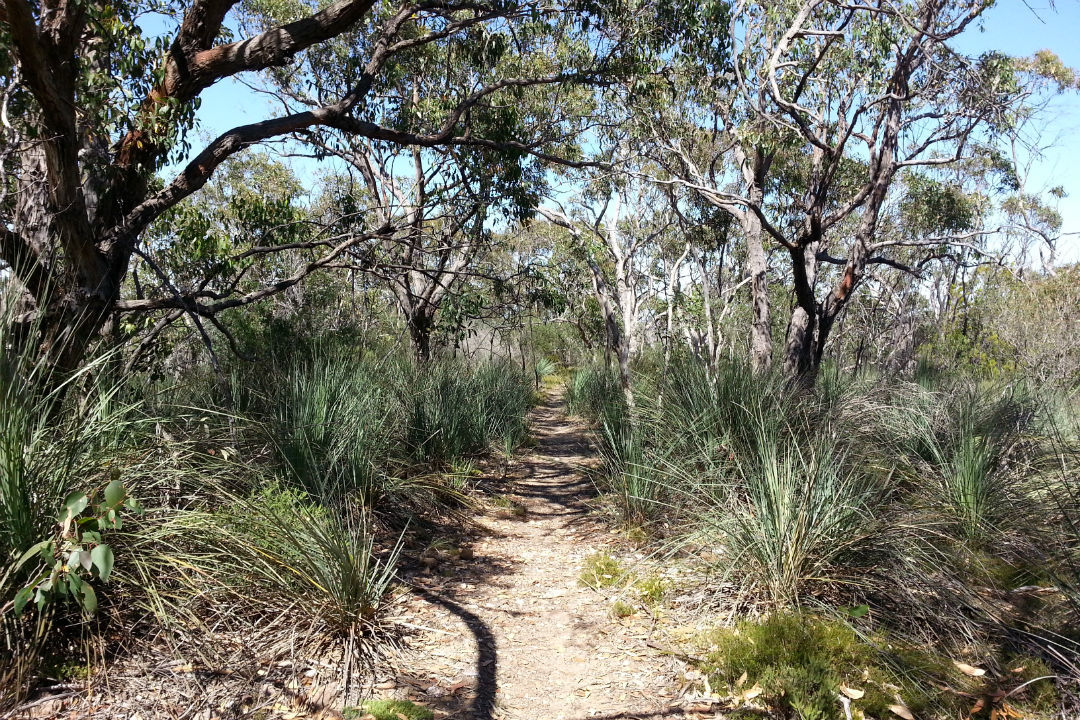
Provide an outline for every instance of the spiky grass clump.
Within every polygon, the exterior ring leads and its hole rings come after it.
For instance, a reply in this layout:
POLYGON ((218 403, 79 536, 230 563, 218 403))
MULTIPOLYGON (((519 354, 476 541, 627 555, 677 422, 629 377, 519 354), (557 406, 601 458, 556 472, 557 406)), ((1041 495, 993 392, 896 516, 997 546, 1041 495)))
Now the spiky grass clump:
POLYGON ((568 380, 565 392, 568 410, 590 422, 594 428, 599 449, 604 462, 603 489, 615 502, 616 509, 623 523, 628 527, 637 527, 646 524, 660 512, 663 500, 664 482, 663 474, 651 463, 642 426, 634 422, 630 414, 616 369, 594 364, 576 370, 568 380))
POLYGON ((164 519, 158 531, 161 543, 171 536, 182 540, 171 543, 167 563, 186 570, 173 578, 174 596, 181 611, 185 608, 196 610, 204 620, 228 606, 235 615, 266 618, 289 612, 301 644, 339 640, 359 659, 373 656, 380 635, 379 614, 394 573, 397 548, 376 558, 372 527, 364 508, 347 504, 331 505, 314 501, 301 492, 274 485, 249 496, 236 496, 222 488, 219 496, 226 503, 215 509, 174 514, 164 519))
POLYGON ((841 563, 873 535, 873 518, 888 490, 854 461, 827 434, 811 433, 803 437, 789 437, 762 423, 752 452, 736 459, 738 470, 726 513, 718 507, 709 514, 724 537, 726 548, 775 601, 788 606, 799 606, 806 583, 830 578, 841 579, 846 573, 841 563))
POLYGON ((666 487, 664 477, 646 455, 646 448, 640 427, 625 421, 617 427, 605 422, 600 429, 600 449, 605 465, 604 484, 624 524, 628 527, 641 527, 656 517, 662 510, 663 495, 666 487))
POLYGON ((537 386, 546 379, 554 375, 558 372, 558 364, 553 360, 547 357, 541 357, 536 360, 534 368, 535 379, 537 386))
POLYGON ((446 462, 481 452, 494 446, 509 454, 524 442, 528 435, 526 415, 534 397, 527 378, 516 368, 507 362, 489 363, 471 369, 460 361, 445 360, 416 369, 416 391, 411 408, 409 431, 409 444, 417 455, 429 461, 446 462))
POLYGON ((510 452, 527 434, 525 416, 532 398, 529 378, 511 367, 491 364, 472 369, 454 361, 422 366, 396 356, 346 356, 341 348, 292 347, 255 368, 241 366, 209 381, 203 372, 166 386, 122 378, 107 386, 111 365, 99 359, 57 391, 34 361, 12 354, 13 343, 0 341, 0 562, 0 622, 4 645, 0 667, 6 690, 25 691, 33 676, 36 655, 49 643, 65 645, 71 637, 48 621, 59 613, 65 627, 82 627, 79 607, 61 602, 14 613, 15 596, 39 569, 26 551, 57 533, 60 510, 72 491, 97 498, 105 484, 118 478, 146 510, 141 517, 126 517, 107 539, 116 561, 107 585, 91 575, 99 610, 128 625, 131 612, 155 626, 194 652, 213 655, 216 643, 206 643, 205 633, 259 634, 261 641, 279 648, 336 645, 349 661, 373 657, 381 637, 380 614, 398 556, 393 537, 379 543, 371 510, 387 514, 431 511, 456 493, 442 481, 436 467, 494 448, 510 452))
POLYGON ((972 543, 988 543, 1000 532, 1021 524, 1030 512, 1030 499, 1025 492, 1026 476, 1036 473, 1042 451, 1039 446, 1035 403, 1016 387, 982 386, 959 381, 942 393, 931 395, 913 390, 914 402, 907 403, 897 442, 914 482, 922 485, 928 499, 945 508, 957 535, 972 543))
MULTIPOLYGON (((602 485, 628 522, 646 511, 664 527, 683 527, 682 539, 720 559, 721 570, 742 588, 740 597, 763 601, 775 609, 868 604, 897 636, 947 649, 1017 644, 1017 638, 1042 638, 1043 652, 1059 669, 1076 667, 1067 657, 1076 650, 1068 629, 1070 587, 1076 587, 1075 521, 1077 503, 1064 439, 1052 452, 1031 395, 1013 388, 940 381, 935 389, 872 377, 846 378, 838 373, 818 392, 771 374, 756 374, 737 362, 710 369, 688 358, 669 364, 664 376, 638 384, 631 435, 617 435, 598 426, 608 474, 602 485), (1024 599, 1027 586, 1063 588, 1066 593, 1024 599)), ((1036 642, 1018 641, 1026 653, 1036 642)))
POLYGON ((573 372, 567 384, 565 398, 570 412, 598 425, 609 428, 616 434, 620 433, 627 421, 627 409, 617 370, 607 366, 594 364, 580 368, 573 372))
POLYGON ((318 497, 331 498, 356 493, 365 504, 372 505, 383 491, 388 472, 387 461, 393 449, 394 428, 401 420, 402 412, 389 388, 374 380, 372 369, 361 363, 351 364, 335 352, 328 355, 293 360, 280 378, 281 385, 273 395, 269 422, 281 456, 301 486, 318 497))
POLYGON ((112 354, 87 363, 79 372, 61 378, 37 353, 33 343, 23 344, 10 333, 10 326, 0 317, 0 708, 26 693, 42 652, 58 642, 57 626, 78 626, 83 615, 92 612, 117 582, 110 576, 114 559, 122 553, 115 538, 122 522, 129 519, 118 501, 138 488, 168 485, 175 476, 170 456, 154 438, 154 425, 138 402, 124 402, 121 383, 112 382, 112 354), (110 498, 117 499, 107 523, 91 522, 90 511, 103 502, 107 487, 110 498), (91 557, 100 559, 99 568, 90 564, 91 557))
POLYGON ((330 345, 295 348, 269 360, 265 371, 250 370, 241 380, 256 388, 246 412, 268 432, 286 477, 312 496, 332 502, 347 496, 382 514, 405 515, 456 503, 459 493, 440 484, 435 473, 430 472, 494 449, 508 455, 528 438, 527 415, 533 399, 528 377, 508 363, 487 363, 472 367, 451 358, 420 364, 399 355, 380 355, 330 345))

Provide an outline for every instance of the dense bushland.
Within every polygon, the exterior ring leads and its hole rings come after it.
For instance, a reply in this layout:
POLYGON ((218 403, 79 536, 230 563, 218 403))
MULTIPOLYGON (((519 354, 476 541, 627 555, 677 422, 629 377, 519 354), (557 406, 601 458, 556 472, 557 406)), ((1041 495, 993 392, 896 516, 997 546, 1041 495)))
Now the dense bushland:
POLYGON ((600 367, 583 368, 570 380, 568 394, 576 411, 595 422, 595 434, 606 460, 603 483, 624 522, 665 533, 667 547, 691 547, 713 558, 721 575, 737 584, 748 609, 762 602, 775 612, 802 611, 846 618, 859 633, 888 632, 898 642, 1000 670, 1008 655, 1038 656, 1063 676, 1076 675, 1080 619, 1077 481, 1076 401, 1066 393, 1043 398, 1021 384, 985 383, 956 376, 924 377, 922 383, 827 374, 813 391, 794 384, 777 374, 755 373, 745 364, 730 361, 711 371, 694 359, 680 359, 661 373, 642 368, 633 413, 613 399, 610 374, 600 367), (862 620, 849 617, 850 608, 867 608, 862 620))
POLYGON ((127 376, 117 381, 107 356, 55 389, 28 358, 0 342, 0 578, 0 620, 4 634, 0 670, 9 700, 26 689, 39 663, 103 622, 118 632, 165 639, 204 654, 216 651, 200 639, 210 630, 256 640, 270 656, 296 646, 324 646, 345 659, 345 673, 370 657, 380 635, 379 614, 393 580, 401 530, 411 518, 436 519, 467 502, 452 467, 489 452, 510 453, 526 438, 525 414, 533 400, 532 379, 515 367, 497 362, 470 365, 449 359, 422 365, 393 350, 378 353, 360 343, 297 342, 254 363, 236 362, 218 376, 195 370, 165 383, 127 376))
MULTIPOLYGON (((1043 681, 1005 674, 1015 655, 1059 678, 1079 675, 1080 573, 1079 266, 1069 266, 1074 178, 1042 163, 1051 137, 1069 125, 1060 98, 1080 89, 1080 73, 1048 49, 1010 57, 1024 22, 1046 22, 1029 3, 982 0, 615 2, 401 0, 2 2, 0 12, 0 693, 22 693, 52 654, 69 659, 80 638, 104 653, 133 640, 169 641, 196 655, 316 645, 343 662, 344 677, 371 654, 406 532, 464 516, 480 456, 505 459, 525 440, 532 393, 560 366, 580 366, 565 391, 570 409, 591 421, 607 468, 602 484, 621 522, 671 548, 695 548, 738 587, 731 615, 766 608, 766 622, 723 629, 706 664, 718 682, 749 681, 781 716, 832 717, 856 666, 885 656, 878 686, 949 685, 933 658, 962 658, 1015 681, 978 712, 1004 720, 1004 698, 1043 681), (259 97, 273 99, 268 114, 220 112, 259 97), (789 636, 772 657, 760 647, 789 636)), ((869 690, 863 710, 884 715, 886 693, 869 690)), ((374 716, 413 710, 393 704, 367 707, 374 716)), ((658 603, 662 586, 640 589, 658 603)))

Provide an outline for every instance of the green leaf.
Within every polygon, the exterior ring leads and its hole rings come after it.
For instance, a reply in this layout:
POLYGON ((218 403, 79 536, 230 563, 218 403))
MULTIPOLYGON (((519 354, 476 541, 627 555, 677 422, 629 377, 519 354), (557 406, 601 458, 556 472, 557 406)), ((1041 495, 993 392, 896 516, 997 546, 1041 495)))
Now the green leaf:
POLYGON ((22 589, 15 595, 14 602, 14 611, 17 616, 21 614, 32 595, 34 590, 35 589, 31 586, 22 589))
POLYGON ((83 597, 82 601, 82 605, 87 612, 92 613, 96 611, 98 604, 96 594, 92 586, 88 583, 84 583, 81 588, 83 597))
POLYGON ((68 525, 87 507, 89 500, 85 493, 75 491, 69 494, 64 501, 61 511, 59 520, 61 525, 66 532, 68 525))
POLYGON ((36 555, 41 555, 42 559, 46 559, 51 558, 52 554, 51 548, 53 544, 51 540, 44 540, 34 545, 24 553, 14 565, 13 571, 17 571, 23 567, 26 563, 36 555))
POLYGON ((125 498, 126 492, 122 482, 118 479, 113 479, 106 487, 104 492, 106 503, 110 508, 114 508, 119 507, 125 498))
POLYGON ((90 571, 92 567, 92 555, 90 551, 84 549, 79 551, 79 563, 85 570, 90 571))
POLYGON ((98 568, 98 575, 102 580, 107 582, 114 565, 114 556, 110 546, 103 544, 98 544, 91 552, 92 563, 98 568))
POLYGON ((861 618, 868 614, 869 610, 868 605, 861 605, 845 609, 845 612, 852 618, 861 618))

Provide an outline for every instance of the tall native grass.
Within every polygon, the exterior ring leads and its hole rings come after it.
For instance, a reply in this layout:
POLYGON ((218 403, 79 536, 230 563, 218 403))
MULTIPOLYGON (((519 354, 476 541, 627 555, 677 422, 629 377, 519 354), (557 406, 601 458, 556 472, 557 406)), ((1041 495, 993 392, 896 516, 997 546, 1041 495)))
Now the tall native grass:
POLYGON ((138 624, 147 638, 164 637, 212 663, 220 643, 206 641, 214 633, 231 632, 273 657, 316 645, 345 660, 347 675, 359 660, 372 657, 381 639, 381 609, 394 574, 399 535, 379 528, 374 515, 426 512, 452 501, 454 492, 439 478, 446 462, 492 450, 511 452, 527 435, 525 415, 532 400, 531 379, 513 367, 494 364, 472 367, 450 360, 421 366, 396 354, 346 353, 349 348, 296 346, 251 366, 238 363, 215 376, 198 368, 167 383, 120 375, 110 356, 93 361, 57 388, 30 351, 20 354, 8 337, 0 341, 0 643, 0 706, 27 692, 41 656, 68 648, 73 637, 92 634, 90 616, 106 614, 122 626, 138 624), (63 549, 79 541, 87 552, 103 542, 110 546, 109 572, 65 566, 59 579, 78 573, 75 583, 94 601, 76 603, 54 588, 40 608, 32 601, 16 612, 19 593, 55 560, 29 551, 48 539, 63 549), (113 481, 121 483, 130 508, 117 506, 121 521, 93 538, 60 521, 72 497, 87 496, 87 519, 113 481))
POLYGON ((454 502, 455 490, 439 480, 439 473, 454 463, 495 450, 509 456, 528 436, 526 416, 533 400, 530 377, 509 363, 495 362, 471 365, 452 357, 419 364, 399 352, 377 352, 358 346, 323 341, 312 345, 298 345, 282 349, 230 380, 245 390, 229 394, 245 398, 239 409, 246 421, 268 437, 285 482, 329 503, 346 497, 382 514, 407 516, 454 502))
POLYGON ((1024 492, 1025 478, 1038 472, 1037 465, 1044 452, 1036 404, 1021 388, 987 386, 959 380, 943 393, 928 393, 912 387, 907 400, 896 414, 899 450, 903 459, 909 463, 909 473, 924 486, 928 498, 946 508, 959 534, 971 542, 990 540, 1002 525, 1019 518, 1029 501, 1024 492))
POLYGON ((1053 646, 1058 660, 1067 657, 1077 613, 1057 594, 1043 594, 1039 613, 1023 610, 1035 603, 1024 596, 1035 586, 1068 591, 1076 556, 1076 472, 1066 431, 1050 442, 1043 405, 1023 387, 983 384, 957 377, 920 384, 869 376, 850 378, 838 373, 811 391, 777 374, 755 372, 734 361, 708 371, 693 359, 677 359, 658 377, 638 378, 633 416, 624 413, 620 422, 629 434, 611 434, 601 415, 620 393, 599 383, 601 370, 590 370, 571 380, 568 395, 592 421, 606 462, 602 486, 625 521, 666 533, 665 542, 709 549, 725 575, 742 588, 742 595, 776 608, 840 608, 866 605, 880 613, 877 617, 905 636, 954 648, 989 643, 1053 646))
POLYGON ((494 361, 471 367, 460 360, 447 359, 437 361, 421 368, 409 368, 408 381, 415 389, 407 418, 409 432, 408 445, 416 456, 427 460, 446 463, 494 447, 508 455, 525 440, 528 434, 526 414, 534 399, 530 379, 510 362, 494 361))
POLYGON ((565 388, 565 398, 569 412, 610 429, 617 435, 625 423, 627 411, 620 384, 618 370, 610 365, 603 365, 594 363, 577 369, 571 375, 565 388))
POLYGON ((874 532, 874 517, 890 488, 858 462, 835 436, 809 428, 777 428, 762 417, 751 453, 736 456, 735 482, 725 503, 711 509, 702 519, 717 526, 724 546, 737 565, 778 603, 798 608, 806 585, 822 578, 850 578, 851 574, 844 561, 853 557, 874 532))
POLYGON ((87 363, 79 372, 60 378, 36 356, 34 344, 13 336, 9 322, 0 322, 0 636, 0 707, 26 692, 41 653, 55 637, 54 620, 93 611, 110 575, 117 527, 129 519, 134 503, 121 504, 133 487, 168 481, 168 463, 143 442, 153 427, 136 404, 123 399, 120 383, 111 380, 114 356, 109 354, 87 363), (97 559, 83 568, 62 558, 78 552, 97 559), (107 504, 111 506, 102 518, 91 517, 95 508, 107 504))

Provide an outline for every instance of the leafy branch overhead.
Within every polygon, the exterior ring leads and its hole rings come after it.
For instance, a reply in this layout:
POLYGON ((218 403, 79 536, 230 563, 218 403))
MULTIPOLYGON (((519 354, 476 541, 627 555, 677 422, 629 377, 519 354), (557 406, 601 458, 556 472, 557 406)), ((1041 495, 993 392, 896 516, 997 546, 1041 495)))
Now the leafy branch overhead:
POLYGON ((625 33, 576 8, 513 3, 409 2, 378 6, 366 0, 343 0, 323 6, 238 6, 229 0, 202 0, 164 10, 175 25, 167 40, 147 41, 136 19, 159 8, 135 3, 101 7, 70 4, 37 8, 25 0, 6 1, 0 43, 6 62, 4 165, 10 186, 0 207, 0 258, 15 271, 36 310, 25 320, 35 325, 41 347, 59 367, 74 368, 97 333, 117 314, 162 309, 202 318, 285 290, 303 277, 334 262, 352 244, 385 234, 390 228, 370 227, 358 236, 324 244, 328 252, 311 260, 289 279, 230 300, 190 287, 164 288, 158 297, 127 300, 125 285, 133 259, 145 252, 145 232, 153 223, 203 187, 226 160, 253 145, 305 131, 331 130, 396 146, 472 148, 488 157, 506 155, 504 176, 527 157, 580 163, 570 135, 588 118, 587 113, 561 111, 562 102, 536 103, 528 115, 515 107, 533 90, 546 88, 549 102, 581 84, 613 82, 632 63, 637 51, 633 33, 625 33), (271 70, 288 81, 281 114, 221 132, 171 175, 170 163, 185 155, 201 93, 220 80, 271 70), (406 67, 419 69, 418 100, 403 105, 388 89, 401 84, 406 67), (243 38, 233 40, 228 17, 235 17, 243 38), (589 37, 574 34, 589 21, 589 37))

